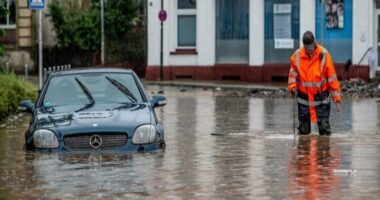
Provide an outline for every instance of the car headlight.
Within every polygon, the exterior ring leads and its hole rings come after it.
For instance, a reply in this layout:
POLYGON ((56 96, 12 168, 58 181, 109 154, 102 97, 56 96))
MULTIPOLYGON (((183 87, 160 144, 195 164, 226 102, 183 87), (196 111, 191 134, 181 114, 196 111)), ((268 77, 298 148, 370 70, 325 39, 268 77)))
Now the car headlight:
POLYGON ((132 142, 135 144, 144 144, 153 143, 156 139, 156 128, 152 125, 142 125, 136 129, 133 135, 132 142))
POLYGON ((40 129, 35 131, 34 130, 33 138, 34 146, 38 148, 58 148, 59 146, 58 140, 56 136, 52 131, 44 129, 40 129))

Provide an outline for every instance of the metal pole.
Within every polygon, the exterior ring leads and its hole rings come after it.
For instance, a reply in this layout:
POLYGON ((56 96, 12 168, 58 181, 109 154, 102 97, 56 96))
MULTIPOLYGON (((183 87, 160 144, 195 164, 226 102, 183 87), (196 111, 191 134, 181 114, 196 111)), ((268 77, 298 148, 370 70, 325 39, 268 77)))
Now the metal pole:
POLYGON ((105 45, 104 38, 105 40, 104 35, 104 0, 100 0, 101 8, 101 65, 104 65, 105 56, 104 53, 105 49, 104 48, 105 45))
POLYGON ((47 78, 47 70, 45 67, 43 70, 43 80, 44 82, 47 78))
POLYGON ((42 51, 42 10, 38 10, 39 19, 38 20, 38 48, 39 52, 38 61, 39 65, 38 69, 39 73, 39 88, 42 89, 43 80, 42 73, 43 60, 41 59, 43 58, 42 51))
POLYGON ((28 81, 28 64, 25 64, 25 81, 28 81))
MULTIPOLYGON (((163 30, 163 22, 161 19, 161 27, 160 42, 160 80, 163 81, 163 33, 164 35, 163 30)), ((161 10, 163 10, 163 0, 161 0, 161 10)))

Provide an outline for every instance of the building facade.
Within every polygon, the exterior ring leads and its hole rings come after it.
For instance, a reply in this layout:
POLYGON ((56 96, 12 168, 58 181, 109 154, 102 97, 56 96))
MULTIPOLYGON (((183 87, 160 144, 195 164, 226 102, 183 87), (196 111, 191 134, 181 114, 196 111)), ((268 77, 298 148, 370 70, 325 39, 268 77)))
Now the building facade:
POLYGON ((8 15, 4 18, 0 19, 0 29, 3 29, 5 32, 5 36, 0 38, 0 42, 5 46, 7 56, 1 58, 0 62, 4 65, 8 65, 12 69, 16 71, 20 71, 24 69, 24 65, 27 64, 32 68, 35 66, 33 52, 35 39, 34 24, 34 18, 33 12, 29 9, 28 4, 28 0, 0 0, 1 4, 8 9, 8 15))
MULTIPOLYGON (((0 19, 0 29, 5 30, 5 36, 0 38, 0 42, 6 47, 6 56, 0 59, 0 64, 4 65, 8 65, 11 70, 18 72, 23 71, 25 64, 28 64, 30 71, 37 71, 38 59, 38 51, 37 47, 38 43, 37 39, 38 35, 38 16, 36 10, 29 9, 29 0, 0 0, 0 5, 5 5, 9 12, 5 18, 0 19)), ((45 9, 42 10, 42 29, 43 47, 46 49, 54 47, 57 43, 53 25, 49 16, 49 11, 48 6, 52 1, 45 1, 45 9)), ((60 0, 61 2, 65 2, 68 4, 77 4, 82 10, 91 6, 91 0, 60 0)))
MULTIPOLYGON (((373 71, 380 70, 379 48, 378 44, 380 36, 377 31, 380 24, 380 0, 235 0, 163 0, 163 6, 167 13, 167 19, 164 23, 163 48, 163 76, 165 80, 174 80, 184 78, 199 80, 238 80, 252 82, 263 82, 286 81, 289 69, 289 59, 292 53, 302 45, 301 37, 305 31, 309 30, 315 33, 317 41, 327 48, 332 56, 340 79, 346 79, 358 77, 368 81, 370 77, 370 66, 373 62, 373 71)), ((148 0, 148 64, 146 75, 146 80, 158 80, 160 76, 160 67, 161 63, 160 54, 161 47, 160 38, 160 21, 158 15, 161 8, 160 1, 148 0)))

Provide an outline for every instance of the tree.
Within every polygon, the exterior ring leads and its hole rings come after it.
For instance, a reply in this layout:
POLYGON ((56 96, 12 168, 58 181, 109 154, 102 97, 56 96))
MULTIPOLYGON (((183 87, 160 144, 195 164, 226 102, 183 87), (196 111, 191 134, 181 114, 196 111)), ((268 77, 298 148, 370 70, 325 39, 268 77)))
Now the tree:
MULTIPOLYGON (((59 46, 64 47, 78 47, 85 50, 95 51, 100 49, 100 40, 101 36, 100 29, 100 5, 99 0, 93 0, 92 5, 89 9, 83 10, 79 8, 78 4, 73 4, 69 5, 63 0, 53 0, 49 7, 51 20, 53 24, 55 32, 56 32, 59 46)), ((108 0, 105 4, 105 33, 107 38, 116 39, 114 40, 120 39, 131 30, 133 23, 137 16, 136 11, 142 0, 108 0)))
MULTIPOLYGON (((0 18, 5 18, 7 15, 8 14, 8 10, 6 9, 5 5, 0 5, 0 18)), ((4 48, 3 44, 0 43, 0 57, 4 55, 5 51, 5 46, 4 48)), ((6 34, 5 33, 3 29, 0 29, 0 37, 2 37, 6 34)))

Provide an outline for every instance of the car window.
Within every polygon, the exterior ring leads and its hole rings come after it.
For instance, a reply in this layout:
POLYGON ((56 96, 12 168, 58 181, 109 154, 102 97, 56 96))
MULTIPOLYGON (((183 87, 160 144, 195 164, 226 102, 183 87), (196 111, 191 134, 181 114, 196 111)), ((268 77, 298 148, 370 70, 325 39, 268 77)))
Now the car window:
POLYGON ((65 75, 54 77, 51 79, 43 101, 43 106, 66 106, 68 105, 73 106, 77 105, 82 106, 91 102, 89 98, 80 86, 79 81, 87 89, 94 100, 96 104, 123 103, 132 103, 134 102, 139 103, 143 102, 143 98, 132 74, 126 73, 90 73, 86 74, 65 75), (120 83, 121 87, 118 87, 120 83))

